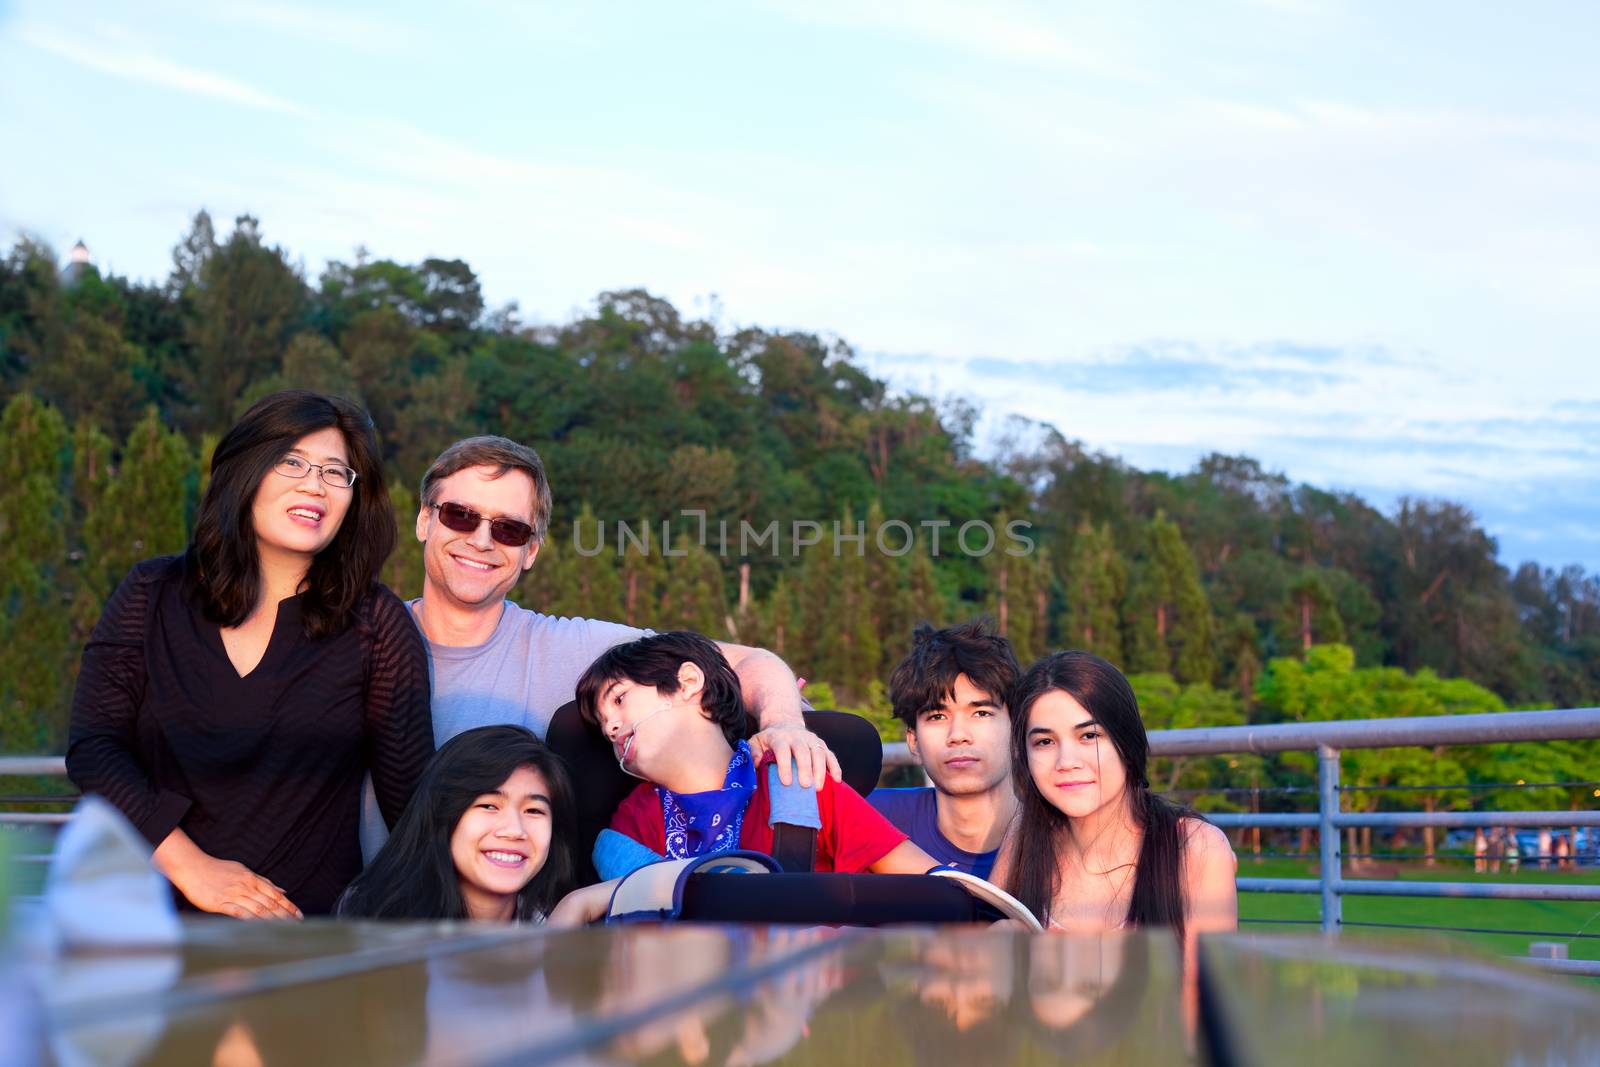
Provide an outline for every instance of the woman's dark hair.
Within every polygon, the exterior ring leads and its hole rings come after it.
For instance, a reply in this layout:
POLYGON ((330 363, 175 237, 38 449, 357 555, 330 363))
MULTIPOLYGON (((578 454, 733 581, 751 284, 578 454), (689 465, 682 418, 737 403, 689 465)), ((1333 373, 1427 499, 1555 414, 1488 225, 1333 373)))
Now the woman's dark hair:
POLYGON ((478 796, 498 790, 519 767, 537 771, 548 786, 552 832, 546 863, 518 895, 515 916, 521 920, 547 914, 575 884, 575 800, 563 760, 526 728, 499 724, 465 731, 445 743, 433 757, 388 840, 370 865, 349 886, 338 903, 337 914, 345 918, 466 919, 467 914, 451 852, 451 838, 460 819, 478 796))
POLYGON ((328 428, 337 428, 345 439, 351 467, 357 474, 350 505, 333 540, 311 562, 300 602, 305 633, 316 639, 345 630, 359 601, 370 590, 396 541, 396 528, 371 419, 363 409, 348 400, 303 389, 275 393, 255 403, 219 441, 212 458, 210 480, 199 510, 190 550, 192 587, 207 618, 224 627, 238 626, 251 614, 261 594, 258 547, 251 512, 259 488, 274 466, 304 436, 328 428))
POLYGON ((1043 918, 1056 897, 1060 872, 1059 848, 1069 828, 1069 818, 1043 797, 1034 782, 1029 765, 1027 741, 1031 708, 1046 693, 1059 690, 1068 694, 1090 713, 1110 739, 1124 766, 1131 813, 1143 833, 1127 920, 1134 926, 1170 926, 1182 937, 1185 923, 1182 883, 1182 819, 1199 816, 1151 791, 1147 775, 1148 741, 1133 690, 1124 675, 1106 660, 1081 650, 1051 653, 1026 669, 1010 697, 1013 783, 1020 803, 1008 891, 1043 918))
POLYGON ((598 704, 603 690, 614 681, 625 680, 655 688, 668 697, 679 690, 678 672, 683 663, 694 663, 706 678, 700 700, 706 716, 720 726, 730 746, 750 736, 750 721, 742 697, 739 679, 714 641, 689 631, 675 631, 648 636, 607 649, 585 671, 576 686, 577 707, 585 722, 598 723, 598 704))
POLYGON ((912 649, 893 670, 887 690, 894 714, 910 731, 916 728, 918 715, 951 700, 957 676, 965 674, 973 686, 1003 706, 1021 671, 1009 640, 992 632, 984 619, 936 630, 925 622, 914 628, 912 649))

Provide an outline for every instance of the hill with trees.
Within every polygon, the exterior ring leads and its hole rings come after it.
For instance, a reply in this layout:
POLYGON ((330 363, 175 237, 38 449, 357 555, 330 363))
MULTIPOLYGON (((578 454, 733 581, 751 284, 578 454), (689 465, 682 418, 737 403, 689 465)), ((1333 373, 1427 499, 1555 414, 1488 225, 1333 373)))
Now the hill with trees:
MULTIPOLYGON (((23 239, 0 265, 0 751, 61 751, 77 654, 105 599, 134 560, 183 548, 216 436, 255 399, 289 385, 342 393, 363 403, 376 420, 402 531, 412 526, 419 475, 441 447, 466 434, 498 432, 536 446, 549 468, 557 504, 548 545, 515 596, 539 609, 690 629, 774 648, 836 701, 884 718, 883 682, 919 618, 945 623, 986 612, 1013 639, 1023 660, 1055 647, 1091 648, 1137 676, 1152 726, 1499 706, 1591 706, 1600 692, 1600 579, 1579 567, 1507 569, 1469 509, 1447 501, 1408 498, 1386 513, 1356 496, 1294 483, 1245 456, 1209 455, 1183 475, 1137 469, 1044 426, 1012 420, 1012 443, 988 458, 974 452, 975 409, 966 402, 894 392, 866 371, 846 343, 800 332, 716 328, 643 291, 600 293, 592 312, 560 326, 524 325, 515 307, 487 308, 475 272, 461 260, 332 262, 313 279, 247 215, 222 235, 203 211, 175 248, 170 276, 153 282, 106 275, 83 263, 64 273, 53 250, 23 239), (1296 672, 1358 689, 1332 701, 1300 697, 1296 672)), ((405 536, 385 572, 399 593, 415 595, 422 576, 418 546, 405 536)), ((1170 780, 1199 781, 1216 770, 1193 765, 1170 780)))

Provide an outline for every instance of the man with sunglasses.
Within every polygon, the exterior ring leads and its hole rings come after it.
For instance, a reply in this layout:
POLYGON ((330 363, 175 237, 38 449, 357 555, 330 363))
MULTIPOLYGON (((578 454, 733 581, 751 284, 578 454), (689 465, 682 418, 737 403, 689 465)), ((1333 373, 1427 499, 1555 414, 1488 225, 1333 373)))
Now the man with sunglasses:
MULTIPOLYGON (((506 723, 524 725, 544 738, 555 710, 573 698, 577 681, 589 664, 610 647, 648 635, 648 631, 608 621, 548 616, 505 599, 522 574, 533 566, 547 530, 553 500, 541 460, 533 449, 503 437, 485 435, 456 442, 437 458, 423 476, 415 536, 424 544, 424 588, 409 607, 428 645, 432 671, 435 745, 476 726, 506 723)), ((803 787, 828 774, 840 778, 839 763, 819 738, 805 729, 796 678, 779 657, 767 651, 735 644, 719 645, 742 683, 744 701, 760 723, 752 748, 773 751, 786 785, 792 757, 803 787)), ((369 859, 384 839, 383 825, 370 796, 364 815, 363 846, 369 859)))

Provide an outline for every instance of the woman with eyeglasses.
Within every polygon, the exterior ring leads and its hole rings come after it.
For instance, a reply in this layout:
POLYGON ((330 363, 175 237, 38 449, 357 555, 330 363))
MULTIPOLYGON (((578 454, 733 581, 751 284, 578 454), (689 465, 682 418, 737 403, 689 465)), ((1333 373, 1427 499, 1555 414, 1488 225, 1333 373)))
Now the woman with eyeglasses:
POLYGON ((329 912, 362 865, 358 833, 363 777, 370 771, 385 820, 397 820, 433 750, 427 662, 419 634, 400 600, 376 579, 397 535, 370 417, 350 401, 307 391, 287 391, 256 402, 218 443, 192 541, 184 554, 138 563, 110 598, 84 652, 71 714, 67 772, 84 793, 100 794, 120 808, 154 847, 154 865, 172 882, 184 907, 242 918, 293 918, 329 912))

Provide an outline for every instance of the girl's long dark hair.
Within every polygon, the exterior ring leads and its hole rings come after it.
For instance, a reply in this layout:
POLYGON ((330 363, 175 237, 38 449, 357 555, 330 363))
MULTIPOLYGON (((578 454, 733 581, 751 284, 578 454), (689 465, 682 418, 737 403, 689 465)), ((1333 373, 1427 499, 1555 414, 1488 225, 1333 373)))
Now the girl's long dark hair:
POLYGON ((1134 926, 1170 926, 1182 939, 1185 923, 1182 871, 1182 820, 1199 816, 1151 791, 1147 775, 1148 741, 1133 690, 1124 675, 1107 661, 1084 651, 1050 653, 1024 671, 1010 700, 1013 778, 1020 804, 1008 891, 1043 919, 1054 902, 1060 882, 1060 851, 1070 819, 1041 795, 1031 776, 1027 744, 1031 707, 1040 697, 1055 689, 1071 695, 1100 725, 1123 762, 1132 815, 1142 833, 1127 921, 1134 926))
POLYGON ((199 510, 190 549, 192 588, 207 618, 223 627, 240 626, 254 609, 261 594, 259 554, 251 513, 258 489, 278 462, 304 435, 336 427, 344 436, 351 466, 357 473, 350 506, 332 542, 312 559, 300 601, 305 632, 314 639, 339 633, 349 625, 356 607, 375 582, 396 541, 396 523, 388 495, 372 421, 364 410, 346 399, 305 390, 291 390, 269 395, 252 406, 218 443, 212 459, 210 480, 199 510))
POLYGON ((545 915, 575 886, 575 801, 563 760, 523 726, 497 725, 467 730, 448 741, 433 757, 392 833, 372 863, 348 886, 337 907, 339 917, 402 919, 464 919, 468 917, 450 847, 456 825, 475 799, 498 789, 518 768, 527 767, 539 772, 548 787, 552 828, 549 852, 541 869, 518 895, 514 916, 523 920, 545 915))

